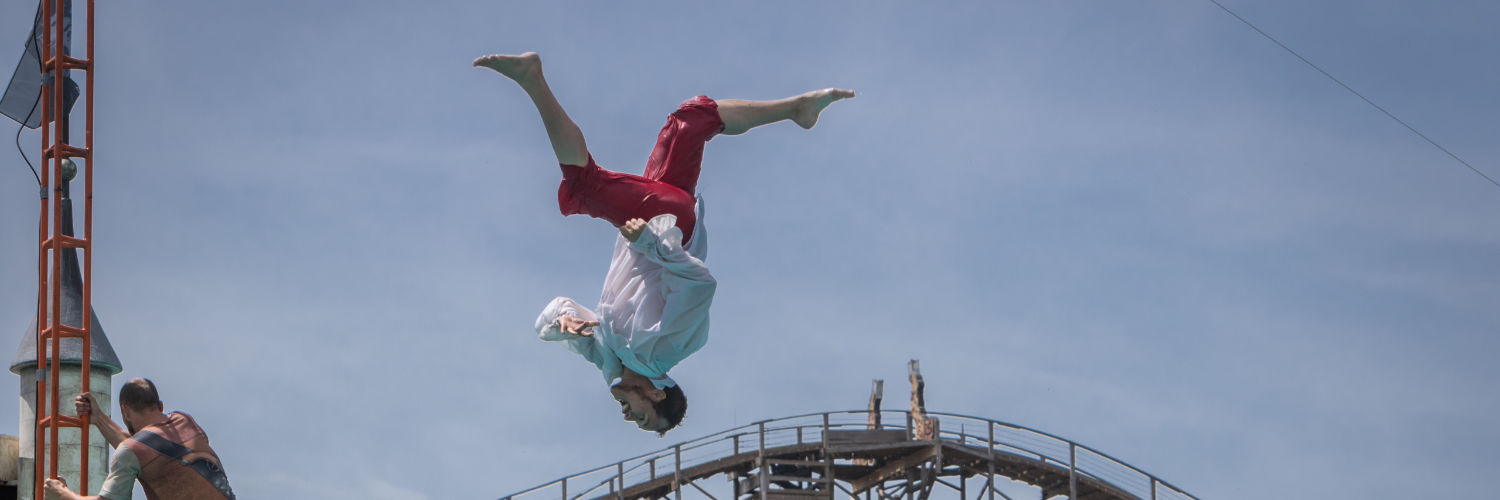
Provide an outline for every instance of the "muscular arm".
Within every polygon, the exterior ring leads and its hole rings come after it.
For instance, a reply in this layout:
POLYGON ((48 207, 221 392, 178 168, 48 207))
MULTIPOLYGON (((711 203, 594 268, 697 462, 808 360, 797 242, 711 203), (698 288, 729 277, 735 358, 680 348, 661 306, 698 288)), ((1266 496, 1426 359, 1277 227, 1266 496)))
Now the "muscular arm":
POLYGON ((138 459, 129 446, 117 446, 109 462, 109 471, 100 488, 98 496, 84 496, 74 492, 62 481, 55 479, 47 479, 44 485, 45 493, 44 497, 48 500, 129 500, 132 495, 132 488, 141 471, 138 459))
POLYGON ((64 485, 54 490, 51 485, 58 480, 53 479, 48 479, 48 494, 45 498, 48 500, 112 500, 106 497, 96 496, 82 496, 69 490, 64 485))
POLYGON ((126 439, 130 437, 127 431, 108 417, 100 413, 93 413, 90 418, 91 422, 99 429, 101 433, 112 448, 117 447, 126 439))
POLYGON ((48 479, 46 482, 46 500, 115 500, 108 497, 102 496, 83 496, 76 493, 67 488, 61 481, 54 479, 48 479))
POLYGON ((90 394, 85 393, 75 397, 75 409, 78 414, 89 414, 90 423, 96 426, 112 448, 118 447, 123 440, 129 438, 130 434, 101 411, 96 411, 97 405, 90 394))
POLYGON ((62 481, 55 479, 47 479, 45 482, 45 500, 101 500, 101 497, 94 496, 86 497, 77 494, 70 490, 62 481))

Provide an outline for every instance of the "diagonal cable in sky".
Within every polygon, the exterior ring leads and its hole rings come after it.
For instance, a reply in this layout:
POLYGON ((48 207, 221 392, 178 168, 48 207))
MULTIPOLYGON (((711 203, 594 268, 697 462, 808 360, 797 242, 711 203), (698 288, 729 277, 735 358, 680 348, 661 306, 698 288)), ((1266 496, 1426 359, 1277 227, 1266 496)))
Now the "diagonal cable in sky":
POLYGON ((1430 144, 1448 155, 1497 187, 1500 187, 1500 183, 1473 166, 1452 152, 1382 107, 1364 96, 1343 82, 1264 31, 1254 25, 1216 0, 1208 0, 1264 37, 1279 46, 1342 87, 1426 141, 1430 144))

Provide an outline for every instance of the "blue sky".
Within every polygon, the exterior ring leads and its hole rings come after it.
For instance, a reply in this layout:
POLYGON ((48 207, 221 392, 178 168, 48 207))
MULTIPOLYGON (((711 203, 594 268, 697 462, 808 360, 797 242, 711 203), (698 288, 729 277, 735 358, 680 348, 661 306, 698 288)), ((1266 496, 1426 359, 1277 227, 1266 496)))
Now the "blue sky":
MULTIPOLYGON (((1500 346, 1499 190, 1206 1, 1020 2, 840 2, 701 5, 685 2, 335 2, 100 2, 98 23, 95 307, 126 368, 117 379, 152 377, 169 407, 191 411, 209 432, 242 498, 492 498, 573 472, 758 419, 863 406, 871 378, 885 378, 893 405, 902 398, 905 360, 922 359, 931 410, 984 416, 1052 432, 1114 455, 1206 499, 1482 497, 1484 475, 1500 466, 1496 353, 1500 346), (638 173, 666 113, 686 97, 769 99, 832 86, 856 89, 859 98, 834 105, 811 132, 783 123, 709 143, 701 185, 713 240, 709 262, 720 282, 709 345, 673 370, 692 402, 686 423, 663 440, 621 421, 595 369, 564 349, 535 341, 530 322, 552 296, 597 297, 614 231, 602 221, 556 214, 556 166, 535 110, 512 83, 468 64, 482 53, 540 51, 552 85, 604 167, 638 173)), ((1498 174, 1499 6, 1486 1, 1223 2, 1495 178, 1498 174)), ((16 346, 33 313, 36 188, 19 155, 0 153, 0 329, 16 346)), ((12 1, 0 7, 0 64, 19 58, 35 5, 12 1)), ((14 400, 0 400, 0 429, 16 427, 14 400)), ((29 130, 20 139, 34 159, 39 139, 29 130)))

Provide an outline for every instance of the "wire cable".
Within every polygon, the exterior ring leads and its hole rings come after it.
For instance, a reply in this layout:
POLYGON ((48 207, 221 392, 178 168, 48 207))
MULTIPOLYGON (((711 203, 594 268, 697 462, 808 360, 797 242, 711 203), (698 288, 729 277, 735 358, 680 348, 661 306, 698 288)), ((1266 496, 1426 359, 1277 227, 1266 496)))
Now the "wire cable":
POLYGON ((21 123, 15 135, 15 142, 18 152, 32 172, 38 186, 44 186, 35 167, 30 161, 28 156, 24 153, 24 149, 20 143, 20 137, 22 132, 25 128, 25 121, 29 120, 37 105, 34 104, 31 112, 27 116, 26 120, 21 123))
MULTIPOLYGON (((26 128, 26 124, 35 113, 41 101, 41 96, 39 92, 37 100, 32 106, 25 119, 21 121, 15 136, 15 142, 18 152, 32 172, 37 182, 38 186, 45 186, 39 175, 35 167, 24 152, 24 149, 19 142, 22 131, 26 128)), ((33 52, 39 62, 41 60, 40 53, 40 49, 34 43, 33 46, 33 52)))
POLYGON ((1267 33, 1216 0, 1208 0, 1264 37, 1282 48, 1306 64, 1347 90, 1424 140, 1488 181, 1496 187, 1500 187, 1500 183, 1464 160, 1454 153, 1436 142, 1404 121, 1349 86, 1267 33))

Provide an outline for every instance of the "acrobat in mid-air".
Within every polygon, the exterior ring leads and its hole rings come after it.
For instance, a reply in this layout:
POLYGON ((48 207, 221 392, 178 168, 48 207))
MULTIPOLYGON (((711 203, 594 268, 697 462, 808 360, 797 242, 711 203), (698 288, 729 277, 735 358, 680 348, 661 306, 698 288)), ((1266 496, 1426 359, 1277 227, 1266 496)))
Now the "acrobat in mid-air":
POLYGON ((534 324, 541 340, 560 342, 598 367, 610 385, 609 392, 621 406, 622 416, 644 430, 663 433, 679 425, 688 404, 680 386, 667 372, 706 344, 709 327, 709 310, 717 284, 706 265, 707 237, 703 222, 703 203, 695 194, 705 143, 717 134, 736 135, 762 125, 790 119, 803 128, 813 128, 822 110, 835 101, 855 96, 851 90, 824 89, 774 101, 714 100, 702 95, 688 100, 670 114, 641 176, 601 169, 589 153, 581 130, 567 115, 547 85, 537 53, 517 55, 490 55, 477 58, 472 65, 494 70, 519 84, 532 100, 540 114, 563 175, 557 198, 563 215, 582 214, 606 220, 620 229, 597 311, 592 311, 569 298, 560 296, 547 305, 534 324))

